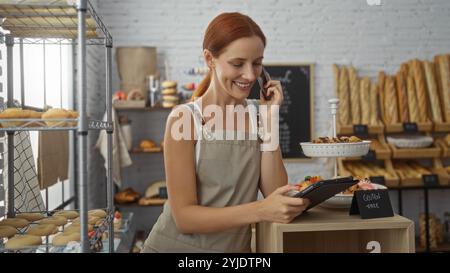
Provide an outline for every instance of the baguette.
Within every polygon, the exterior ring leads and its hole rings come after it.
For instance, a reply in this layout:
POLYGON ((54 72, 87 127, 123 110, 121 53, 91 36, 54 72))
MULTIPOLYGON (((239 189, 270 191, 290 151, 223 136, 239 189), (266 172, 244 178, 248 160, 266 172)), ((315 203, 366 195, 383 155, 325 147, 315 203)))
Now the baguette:
POLYGON ((424 65, 427 85, 428 95, 429 96, 432 120, 435 122, 442 122, 441 108, 440 105, 439 97, 436 85, 435 73, 434 68, 434 64, 428 61, 424 61, 424 65))
POLYGON ((348 74, 347 70, 344 65, 339 72, 337 65, 333 65, 333 70, 335 85, 335 92, 337 92, 338 97, 340 101, 339 112, 339 121, 341 125, 346 125, 351 124, 350 111, 350 104, 348 78, 348 74))
POLYGON ((365 77, 361 80, 360 87, 360 96, 361 116, 361 124, 363 124, 368 125, 370 120, 370 111, 371 113, 370 104, 371 106, 369 90, 370 92, 370 81, 369 77, 365 77))
POLYGON ((415 123, 419 122, 419 113, 417 104, 416 89, 415 91, 414 80, 413 78, 410 74, 407 79, 407 91, 409 115, 409 121, 411 122, 415 122, 415 123))
POLYGON ((370 125, 378 125, 379 123, 379 116, 378 97, 378 88, 377 84, 372 83, 370 86, 370 125))
POLYGON ((439 66, 439 72, 441 80, 441 86, 442 86, 440 94, 441 94, 441 98, 442 112, 446 114, 442 115, 446 118, 445 119, 446 122, 450 122, 450 59, 446 56, 441 56, 440 55, 438 64, 439 66))
POLYGON ((440 59, 439 61, 440 56, 439 55, 435 55, 433 59, 434 64, 434 68, 436 80, 436 85, 438 96, 440 103, 441 110, 441 114, 443 122, 445 122, 447 120, 446 115, 446 104, 444 103, 444 99, 445 99, 443 95, 444 94, 442 88, 442 82, 440 70, 439 65, 440 59))
POLYGON ((385 79, 386 77, 384 71, 380 71, 378 74, 378 78, 377 82, 378 88, 378 93, 380 110, 381 118, 384 123, 387 124, 387 120, 386 120, 384 103, 385 99, 385 79))
POLYGON ((408 122, 409 120, 408 105, 408 101, 404 79, 403 74, 400 70, 396 76, 396 85, 397 89, 398 105, 400 122, 408 122))
POLYGON ((351 113, 352 119, 352 123, 355 124, 360 124, 361 122, 361 112, 359 94, 359 80, 357 76, 357 73, 354 67, 350 67, 349 70, 350 93, 351 113))
POLYGON ((395 88, 394 81, 393 77, 389 76, 386 77, 385 88, 385 99, 384 103, 385 109, 385 114, 386 120, 388 124, 393 124, 398 123, 399 119, 398 118, 398 113, 397 100, 395 88))
POLYGON ((417 97, 419 113, 419 121, 422 122, 427 122, 429 121, 428 114, 428 106, 427 108, 428 101, 426 87, 426 83, 424 77, 422 65, 420 61, 416 59, 411 61, 411 67, 413 71, 415 84, 416 93, 417 97))
POLYGON ((409 74, 409 68, 407 63, 402 63, 400 69, 400 71, 402 75, 404 80, 406 81, 407 78, 409 74))

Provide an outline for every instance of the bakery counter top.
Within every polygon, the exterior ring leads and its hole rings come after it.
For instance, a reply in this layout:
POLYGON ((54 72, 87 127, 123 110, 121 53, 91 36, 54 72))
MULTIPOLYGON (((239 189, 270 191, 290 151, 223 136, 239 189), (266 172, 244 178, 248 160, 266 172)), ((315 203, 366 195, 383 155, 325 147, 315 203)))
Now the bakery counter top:
POLYGON ((397 215, 391 217, 372 219, 362 219, 357 215, 349 215, 347 210, 335 210, 319 208, 314 208, 300 216, 292 222, 287 224, 264 222, 257 224, 256 229, 256 246, 257 252, 358 252, 366 253, 369 252, 404 252, 406 253, 415 251, 414 235, 414 223, 410 220, 404 217, 397 215))

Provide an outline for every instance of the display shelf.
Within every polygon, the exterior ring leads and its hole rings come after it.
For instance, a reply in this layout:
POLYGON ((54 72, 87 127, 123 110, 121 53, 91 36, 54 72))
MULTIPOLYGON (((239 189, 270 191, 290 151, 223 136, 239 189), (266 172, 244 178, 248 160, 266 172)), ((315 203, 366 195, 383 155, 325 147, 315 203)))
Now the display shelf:
POLYGON ((118 111, 132 111, 145 112, 162 111, 170 111, 174 108, 167 108, 160 106, 154 106, 154 107, 137 108, 127 107, 114 108, 118 111))
POLYGON ((377 138, 373 138, 367 139, 371 141, 369 152, 367 156, 359 157, 345 157, 344 160, 349 160, 347 161, 354 160, 354 161, 361 160, 366 160, 370 161, 375 160, 379 160, 390 159, 391 157, 391 153, 392 153, 384 139, 383 135, 379 134, 377 138), (375 153, 373 154, 371 156, 371 153, 375 153))
POLYGON ((440 147, 434 143, 433 145, 427 148, 398 148, 393 145, 388 143, 389 146, 392 152, 392 158, 397 159, 421 158, 437 158, 441 156, 442 151, 440 147))
POLYGON ((411 160, 407 161, 401 160, 396 161, 393 163, 394 169, 400 178, 400 184, 403 188, 410 187, 424 187, 424 175, 437 175, 439 180, 439 185, 444 186, 449 185, 450 176, 442 165, 441 159, 433 159, 433 163, 431 167, 422 167, 418 162, 411 160), (420 166, 420 168, 416 167, 414 166, 420 166), (409 170, 411 169, 415 172, 409 170))
MULTIPOLYGON (((78 121, 78 119, 0 119, 0 124, 6 124, 11 122, 20 123, 24 123, 19 126, 7 127, 1 127, 0 131, 54 131, 77 130, 79 127, 74 126, 78 121), (50 122, 54 124, 49 125, 45 122, 50 122)), ((88 130, 112 130, 114 125, 110 122, 106 122, 98 120, 88 120, 88 130)))
MULTIPOLYGON (((355 133, 354 129, 354 125, 339 125, 338 123, 337 128, 337 134, 340 135, 354 135, 355 133)), ((384 132, 384 126, 382 125, 367 125, 368 133, 369 134, 380 134, 384 132)))
POLYGON ((434 129, 433 127, 434 132, 450 132, 450 122, 440 123, 435 122, 434 125, 434 129))
POLYGON ((129 152, 132 154, 161 154, 163 151, 164 150, 160 147, 156 147, 150 150, 144 150, 146 151, 136 148, 133 149, 129 152))
MULTIPOLYGON (((380 176, 384 177, 385 184, 388 188, 395 187, 399 186, 399 178, 393 168, 391 159, 387 159, 385 160, 379 160, 376 162, 371 163, 363 162, 359 162, 359 164, 363 164, 364 167, 369 169, 368 175, 369 173, 369 178, 372 177, 380 176), (374 172, 370 176, 370 166, 379 164, 383 166, 380 166, 385 174, 374 172)), ((353 164, 358 163, 357 161, 340 159, 338 161, 339 172, 340 176, 351 176, 358 177, 355 173, 351 172, 346 164, 353 164)))
POLYGON ((436 143, 442 150, 442 156, 445 157, 450 157, 450 148, 446 142, 442 139, 438 139, 437 141, 436 139, 436 143))
MULTIPOLYGON (((396 124, 389 124, 385 125, 385 132, 388 133, 401 133, 405 132, 404 126, 402 123, 398 123, 396 124)), ((430 122, 425 122, 423 123, 416 123, 418 132, 432 132, 433 130, 433 124, 430 122)))
POLYGON ((156 202, 154 204, 146 205, 142 205, 138 203, 140 202, 124 203, 120 203, 122 204, 117 203, 114 205, 118 208, 136 207, 146 207, 159 206, 163 206, 167 200, 168 199, 160 200, 159 199, 154 201, 156 202))

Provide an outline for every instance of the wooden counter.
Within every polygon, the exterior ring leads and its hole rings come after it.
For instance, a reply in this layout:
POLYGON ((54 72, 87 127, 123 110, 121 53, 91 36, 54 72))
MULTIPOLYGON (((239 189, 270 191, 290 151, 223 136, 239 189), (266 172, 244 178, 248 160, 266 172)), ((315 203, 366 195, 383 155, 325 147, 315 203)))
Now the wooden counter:
POLYGON ((398 215, 391 217, 372 219, 361 219, 360 216, 349 215, 347 210, 332 210, 319 208, 315 208, 299 216, 290 223, 286 224, 263 222, 256 225, 256 246, 257 252, 307 252, 311 253, 318 252, 361 252, 365 253, 372 252, 401 252, 406 253, 415 252, 414 231, 414 223, 410 220, 398 215), (379 247, 372 248, 371 245, 377 246, 379 242, 379 247))

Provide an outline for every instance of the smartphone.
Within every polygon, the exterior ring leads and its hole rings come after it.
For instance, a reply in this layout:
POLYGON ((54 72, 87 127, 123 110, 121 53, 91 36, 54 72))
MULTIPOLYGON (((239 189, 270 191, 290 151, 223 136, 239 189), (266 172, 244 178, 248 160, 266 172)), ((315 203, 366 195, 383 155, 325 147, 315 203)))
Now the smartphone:
POLYGON ((266 101, 271 99, 271 95, 268 95, 267 92, 267 88, 265 88, 265 86, 267 83, 267 82, 271 80, 270 76, 264 67, 262 67, 262 72, 260 76, 258 78, 258 82, 260 86, 262 94, 266 101))

